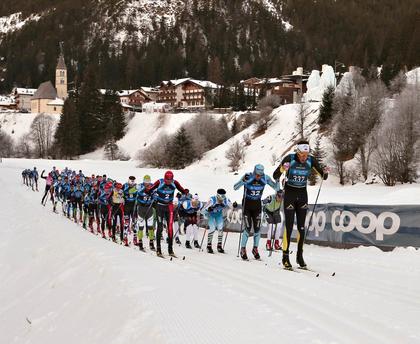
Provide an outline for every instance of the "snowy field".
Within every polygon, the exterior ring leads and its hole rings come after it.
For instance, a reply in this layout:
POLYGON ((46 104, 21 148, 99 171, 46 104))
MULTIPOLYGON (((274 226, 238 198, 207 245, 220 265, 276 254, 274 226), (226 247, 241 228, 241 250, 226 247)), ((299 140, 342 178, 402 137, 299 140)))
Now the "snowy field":
MULTIPOLYGON (((420 251, 408 248, 385 253, 375 248, 340 250, 307 245, 305 255, 308 265, 319 273, 319 278, 311 271, 291 272, 279 268, 280 255, 275 252, 270 258, 264 250, 262 262, 244 262, 236 257, 237 235, 229 234, 226 255, 210 254, 175 246, 175 254, 186 259, 163 260, 149 254, 114 244, 89 233, 62 216, 52 213, 50 203, 45 208, 40 205, 41 193, 29 191, 21 182, 20 173, 23 168, 37 166, 39 170, 51 168, 53 163, 60 169, 66 165, 90 173, 106 173, 123 181, 131 174, 141 177, 146 171, 154 178, 159 178, 163 171, 136 169, 131 161, 125 163, 79 161, 63 162, 5 159, 0 165, 0 182, 3 188, 0 198, 0 235, 0 343, 195 343, 416 343, 420 342, 418 323, 420 312, 420 251)), ((341 188, 326 183, 322 197, 345 198, 340 193, 355 194, 353 203, 364 201, 383 204, 387 191, 401 196, 397 203, 416 192, 418 204, 419 188, 384 188, 380 186, 361 186, 341 188)), ((208 171, 196 170, 175 172, 182 184, 206 198, 221 185, 232 191, 232 184, 239 176, 209 175, 208 171)), ((237 199, 238 194, 229 191, 230 198, 237 199)), ((315 197, 316 187, 310 194, 315 197)), ((40 190, 45 186, 42 180, 40 190)), ((294 251, 291 260, 294 264, 294 251)))

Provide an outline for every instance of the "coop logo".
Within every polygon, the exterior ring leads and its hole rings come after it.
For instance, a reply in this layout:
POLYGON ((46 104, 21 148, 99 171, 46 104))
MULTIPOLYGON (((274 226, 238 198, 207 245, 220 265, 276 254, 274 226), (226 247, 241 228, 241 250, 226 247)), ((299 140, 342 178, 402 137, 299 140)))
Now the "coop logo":
MULTIPOLYGON (((400 217, 396 214, 392 212, 384 212, 377 216, 371 212, 367 211, 362 211, 356 214, 349 211, 345 211, 335 210, 331 216, 331 227, 336 232, 350 232, 356 229, 361 233, 368 234, 375 232, 376 236, 376 240, 381 241, 384 239, 384 235, 391 235, 396 233, 400 226, 400 217)), ((327 223, 327 217, 324 211, 320 211, 314 214, 309 229, 311 231, 315 231, 315 236, 319 236, 319 233, 323 231, 327 223)), ((306 220, 306 224, 308 227, 310 215, 308 214, 306 220)))

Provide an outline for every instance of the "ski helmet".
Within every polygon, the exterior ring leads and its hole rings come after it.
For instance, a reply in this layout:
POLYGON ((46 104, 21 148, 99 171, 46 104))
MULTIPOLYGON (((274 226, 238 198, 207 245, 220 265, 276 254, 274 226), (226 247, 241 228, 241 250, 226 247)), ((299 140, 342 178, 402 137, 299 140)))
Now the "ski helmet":
POLYGON ((151 177, 149 175, 145 175, 143 179, 143 182, 146 183, 150 183, 151 181, 151 177))
POLYGON ((122 189, 122 184, 120 183, 116 183, 115 185, 116 189, 122 189))
POLYGON ((226 197, 226 190, 222 188, 221 188, 217 190, 217 194, 216 197, 220 200, 224 200, 226 197))
POLYGON ((264 174, 264 166, 261 164, 257 164, 256 166, 255 164, 254 171, 254 175, 258 175, 263 176, 264 174))
POLYGON ((166 173, 165 171, 164 177, 164 181, 168 181, 172 182, 174 177, 173 172, 171 171, 167 171, 166 173))

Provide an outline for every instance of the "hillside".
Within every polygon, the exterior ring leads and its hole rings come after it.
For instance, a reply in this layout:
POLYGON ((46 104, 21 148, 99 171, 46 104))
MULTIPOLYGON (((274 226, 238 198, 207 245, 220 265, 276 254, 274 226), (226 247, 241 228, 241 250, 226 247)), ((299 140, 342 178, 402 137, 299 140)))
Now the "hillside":
POLYGON ((3 0, 0 5, 0 50, 5 58, 5 82, 0 84, 0 92, 11 89, 14 83, 21 86, 36 87, 43 81, 52 79, 59 50, 58 43, 63 41, 70 79, 79 83, 87 66, 94 68, 98 77, 98 87, 123 89, 156 84, 163 80, 188 76, 228 84, 253 76, 278 76, 283 73, 289 73, 299 65, 309 70, 327 63, 333 65, 335 60, 364 67, 367 74, 375 66, 384 65, 383 76, 387 82, 402 68, 418 65, 419 28, 417 24, 417 10, 420 0, 382 1, 338 0, 308 1, 264 0, 229 1, 225 0, 179 0, 175 1, 153 0, 95 0, 27 1, 3 0), (78 30, 73 29, 76 22, 78 30))

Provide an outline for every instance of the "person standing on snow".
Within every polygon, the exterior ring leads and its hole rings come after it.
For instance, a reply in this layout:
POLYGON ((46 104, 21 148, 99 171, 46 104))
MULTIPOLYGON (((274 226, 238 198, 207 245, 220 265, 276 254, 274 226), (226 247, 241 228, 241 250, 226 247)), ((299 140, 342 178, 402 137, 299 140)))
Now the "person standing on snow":
POLYGON ((174 204, 173 204, 175 189, 179 190, 181 193, 186 194, 185 190, 178 181, 174 180, 174 176, 172 171, 166 171, 163 179, 158 180, 150 187, 146 189, 146 193, 150 194, 154 191, 156 191, 156 195, 155 199, 156 203, 155 207, 157 219, 157 239, 156 237, 157 245, 156 252, 158 256, 162 256, 161 245, 161 240, 163 229, 163 223, 165 220, 168 231, 168 255, 175 256, 173 249, 173 238, 174 204))
POLYGON ((261 259, 258 250, 260 237, 261 215, 262 209, 261 200, 266 183, 276 191, 279 191, 279 184, 274 182, 271 178, 264 173, 264 166, 258 163, 254 168, 254 172, 245 174, 234 186, 234 189, 237 190, 244 185, 244 197, 242 201, 243 213, 243 220, 245 225, 240 246, 241 246, 240 255, 243 260, 247 260, 246 246, 248 238, 251 232, 252 226, 254 230, 254 240, 252 252, 255 259, 261 259))
POLYGON ((308 206, 307 181, 311 173, 312 168, 317 173, 325 180, 328 178, 328 167, 323 168, 315 158, 310 153, 310 146, 308 140, 300 140, 296 146, 296 153, 289 154, 283 158, 282 162, 273 173, 273 179, 278 180, 283 172, 286 172, 286 179, 284 191, 285 230, 283 236, 283 252, 282 263, 285 269, 293 269, 289 259, 289 249, 291 236, 293 229, 295 214, 296 216, 298 233, 297 240, 297 251, 296 262, 302 268, 306 268, 306 264, 303 258, 303 247, 305 232, 305 223, 308 206))

